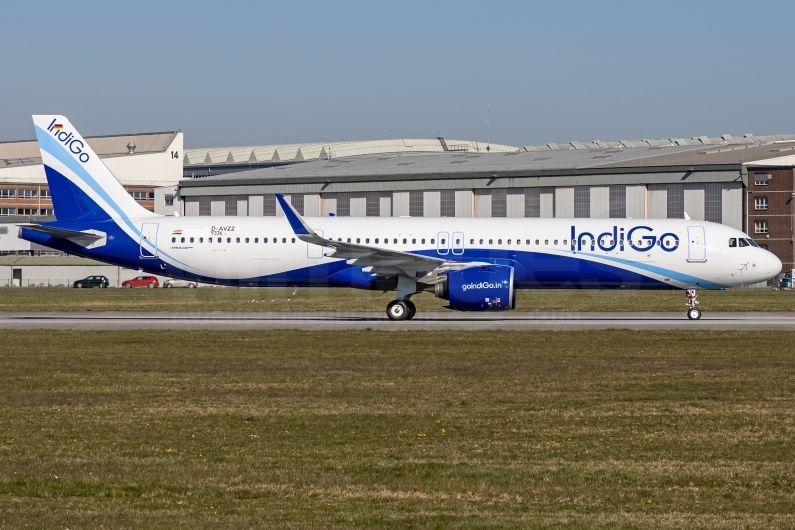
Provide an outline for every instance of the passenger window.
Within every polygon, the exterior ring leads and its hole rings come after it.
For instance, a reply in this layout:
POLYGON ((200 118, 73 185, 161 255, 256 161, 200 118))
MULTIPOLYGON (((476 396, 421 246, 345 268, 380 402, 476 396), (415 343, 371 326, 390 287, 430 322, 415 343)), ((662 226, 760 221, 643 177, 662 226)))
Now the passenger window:
POLYGON ((286 238, 282 238, 282 243, 286 243, 287 242, 286 238))
POLYGON ((566 246, 567 244, 567 240, 564 239, 563 241, 563 245, 566 246))
POLYGON ((185 239, 183 236, 180 241, 182 243, 186 242, 185 241, 185 239))
POLYGON ((430 244, 434 244, 435 243, 435 239, 433 238, 430 239, 430 244))
POLYGON ((502 239, 498 239, 498 244, 501 245, 502 245, 502 239))
POLYGON ((245 238, 245 243, 249 243, 249 238, 245 238))
POLYGON ((422 238, 421 241, 422 244, 425 244, 425 238, 422 238))
POLYGON ((471 239, 470 241, 470 245, 474 244, 474 239, 471 239))
POLYGON ((176 242, 176 238, 174 237, 172 237, 172 243, 175 243, 176 242))
POLYGON ((359 244, 360 242, 360 238, 356 238, 356 243, 359 244))
POLYGON ((549 243, 549 240, 545 240, 544 243, 546 245, 550 244, 549 243))
POLYGON ((482 240, 481 238, 479 241, 479 244, 483 244, 484 242, 483 238, 482 240))
POLYGON ((365 241, 365 243, 369 244, 370 243, 370 239, 368 238, 366 238, 365 241))
POLYGON ((231 243, 231 238, 228 237, 227 239, 227 243, 231 243))
POLYGON ((394 238, 393 243, 393 244, 397 244, 398 242, 397 238, 394 238))
POLYGON ((444 238, 443 237, 440 241, 441 244, 444 245, 446 244, 446 239, 444 238))
POLYGON ((532 242, 528 239, 527 239, 525 244, 528 245, 532 244, 530 243, 532 242))
POLYGON ((490 238, 488 242, 490 245, 493 244, 493 240, 491 239, 490 238))
POLYGON ((406 244, 407 243, 407 239, 405 238, 403 238, 403 244, 406 244))
POLYGON ((263 238, 263 243, 268 243, 268 238, 263 238))
POLYGON ((374 242, 376 243, 374 244, 378 244, 379 242, 379 238, 375 238, 374 242))
POLYGON ((203 237, 200 237, 199 239, 199 243, 203 243, 203 237))
POLYGON ((554 240, 554 245, 558 245, 558 240, 554 240))
POLYGON ((192 236, 190 239, 190 243, 194 243, 194 239, 192 236))
POLYGON ((413 238, 412 240, 412 244, 416 244, 416 238, 413 238))
POLYGON ((539 240, 535 240, 535 245, 539 245, 539 240))
POLYGON ((460 239, 456 239, 456 240, 455 244, 458 245, 462 244, 461 243, 461 240, 460 239))
POLYGON ((294 243, 297 241, 295 240, 297 239, 293 238, 291 240, 292 243, 294 243))
POLYGON ((259 238, 254 238, 254 243, 258 243, 259 242, 259 238))
POLYGON ((351 238, 347 238, 347 243, 351 243, 351 238))
POLYGON ((240 238, 238 238, 240 237, 236 238, 236 243, 240 243, 240 238))

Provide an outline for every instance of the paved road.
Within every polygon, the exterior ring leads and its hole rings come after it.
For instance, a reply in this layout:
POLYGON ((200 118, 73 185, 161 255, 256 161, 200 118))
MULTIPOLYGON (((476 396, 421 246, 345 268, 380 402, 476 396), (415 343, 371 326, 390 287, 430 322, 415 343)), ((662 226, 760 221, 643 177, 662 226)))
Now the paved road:
POLYGON ((774 313, 770 312, 742 313, 713 312, 704 314, 700 321, 689 321, 683 313, 522 313, 514 312, 492 313, 418 313, 414 320, 407 322, 391 322, 381 313, 326 313, 296 312, 292 313, 214 312, 179 313, 175 312, 0 312, 0 329, 58 329, 103 330, 131 329, 220 330, 265 329, 337 330, 365 329, 388 330, 549 330, 618 329, 650 330, 661 329, 752 330, 795 330, 795 313, 774 313))

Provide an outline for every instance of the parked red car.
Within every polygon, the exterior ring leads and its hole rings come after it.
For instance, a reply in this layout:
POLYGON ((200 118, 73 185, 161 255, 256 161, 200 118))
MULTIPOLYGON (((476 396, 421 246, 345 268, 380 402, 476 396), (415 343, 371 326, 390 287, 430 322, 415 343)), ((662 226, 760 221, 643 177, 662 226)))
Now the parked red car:
POLYGON ((159 286, 159 282, 155 276, 140 276, 132 279, 126 280, 122 283, 122 287, 127 288, 139 287, 143 287, 154 288, 159 286))

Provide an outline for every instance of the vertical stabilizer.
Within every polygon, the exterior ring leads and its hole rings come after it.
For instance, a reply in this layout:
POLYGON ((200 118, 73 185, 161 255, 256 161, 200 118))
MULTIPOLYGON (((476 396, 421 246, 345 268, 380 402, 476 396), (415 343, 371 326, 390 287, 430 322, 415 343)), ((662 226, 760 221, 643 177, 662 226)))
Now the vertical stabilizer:
POLYGON ((138 205, 93 150, 65 117, 58 115, 34 115, 33 121, 57 220, 88 220, 127 219, 133 217, 146 217, 157 215, 138 205))

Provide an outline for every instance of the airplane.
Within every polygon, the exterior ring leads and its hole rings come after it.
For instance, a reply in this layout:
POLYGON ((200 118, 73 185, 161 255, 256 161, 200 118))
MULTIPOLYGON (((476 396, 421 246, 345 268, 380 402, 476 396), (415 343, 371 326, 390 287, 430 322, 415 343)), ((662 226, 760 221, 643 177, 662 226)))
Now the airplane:
POLYGON ((515 309, 518 289, 602 289, 685 290, 688 319, 699 319, 698 292, 759 283, 778 275, 783 263, 741 231, 722 224, 686 219, 504 218, 302 217, 281 194, 276 197, 285 217, 162 216, 146 210, 133 199, 66 118, 59 115, 37 115, 32 117, 57 220, 19 225, 19 238, 75 255, 144 272, 205 283, 232 286, 339 287, 396 292, 385 311, 390 320, 410 320, 417 312, 411 297, 426 291, 449 302, 448 309, 463 311, 501 311, 515 309))

